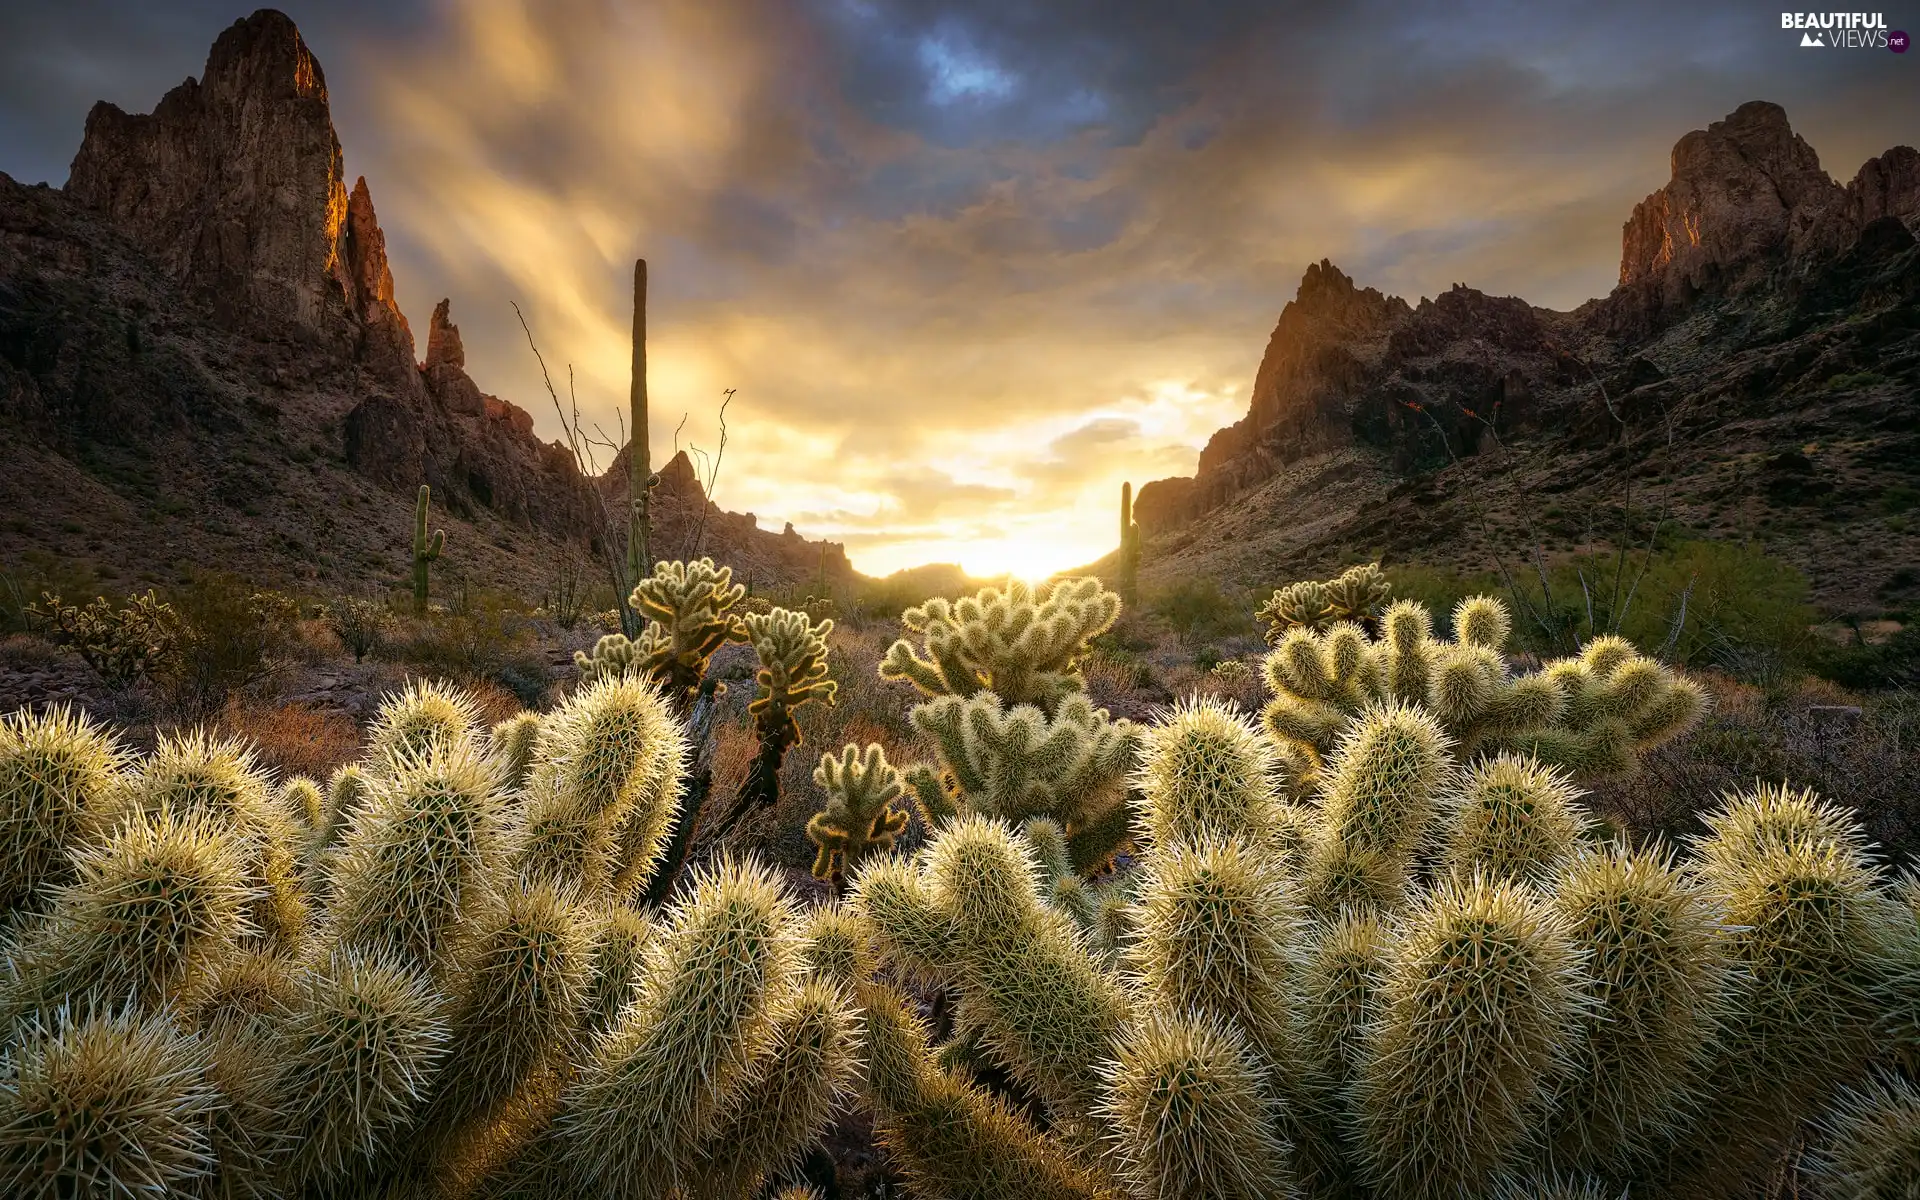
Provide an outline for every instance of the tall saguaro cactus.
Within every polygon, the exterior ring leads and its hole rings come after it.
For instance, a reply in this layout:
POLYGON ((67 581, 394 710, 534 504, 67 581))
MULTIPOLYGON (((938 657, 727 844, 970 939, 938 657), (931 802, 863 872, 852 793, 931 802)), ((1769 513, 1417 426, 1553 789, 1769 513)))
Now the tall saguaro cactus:
MULTIPOLYGON (((646 260, 637 258, 634 271, 630 400, 629 492, 630 502, 627 559, 627 578, 636 582, 645 579, 652 573, 653 563, 650 548, 649 490, 651 485, 646 352, 646 303, 648 276, 646 260)), ((637 637, 643 617, 623 599, 624 616, 632 626, 626 630, 629 637, 637 637)))
POLYGON ((430 485, 422 483, 417 495, 413 544, 413 596, 416 611, 424 612, 428 602, 430 564, 440 557, 445 541, 444 530, 434 530, 429 538, 427 530, 431 490, 430 485))
POLYGON ((1137 578, 1140 554, 1140 530, 1133 518, 1131 482, 1122 483, 1120 510, 1120 539, 1119 590, 1124 603, 1131 606, 1137 602, 1138 582, 1137 578))

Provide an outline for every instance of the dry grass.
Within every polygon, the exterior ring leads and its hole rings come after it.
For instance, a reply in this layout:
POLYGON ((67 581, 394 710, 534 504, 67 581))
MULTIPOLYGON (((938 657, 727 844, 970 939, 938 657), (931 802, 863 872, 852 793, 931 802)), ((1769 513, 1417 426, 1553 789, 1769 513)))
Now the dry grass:
POLYGON ((324 781, 337 767, 360 757, 361 734, 354 720, 345 714, 308 705, 260 703, 232 697, 217 717, 217 726, 223 733, 244 738, 253 745, 262 764, 276 770, 283 779, 297 774, 324 781))
POLYGON ((1895 866, 1920 863, 1920 701, 1904 695, 1858 696, 1821 680, 1806 680, 1784 694, 1770 694, 1719 676, 1705 676, 1715 699, 1715 710, 1691 736, 1646 755, 1637 776, 1594 784, 1591 802, 1599 812, 1625 825, 1636 837, 1677 839, 1703 832, 1699 814, 1713 811, 1726 793, 1750 787, 1756 780, 1781 781, 1811 789, 1852 813, 1895 866))

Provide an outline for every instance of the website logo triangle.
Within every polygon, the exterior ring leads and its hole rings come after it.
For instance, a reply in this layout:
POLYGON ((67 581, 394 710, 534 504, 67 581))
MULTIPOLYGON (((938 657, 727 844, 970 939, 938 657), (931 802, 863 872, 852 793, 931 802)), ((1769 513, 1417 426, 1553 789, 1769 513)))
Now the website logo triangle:
POLYGON ((1800 46, 1804 48, 1809 47, 1819 47, 1824 48, 1823 36, 1809 32, 1810 33, 1803 33, 1803 37, 1800 46))

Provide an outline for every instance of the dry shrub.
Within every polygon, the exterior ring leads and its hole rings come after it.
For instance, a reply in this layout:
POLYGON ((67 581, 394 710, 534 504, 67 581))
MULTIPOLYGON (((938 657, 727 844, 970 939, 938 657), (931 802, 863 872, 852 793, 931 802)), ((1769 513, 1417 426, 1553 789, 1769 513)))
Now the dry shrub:
POLYGON ((456 685, 471 698, 477 709, 485 726, 489 727, 519 714, 525 707, 518 696, 510 689, 489 679, 481 678, 469 678, 456 681, 456 685))
POLYGON ((1080 665, 1087 692, 1096 707, 1107 709, 1113 716, 1138 721, 1149 720, 1154 711, 1170 702, 1173 695, 1146 662, 1126 654, 1094 653, 1080 665))
POLYGON ((249 740, 262 764, 278 771, 283 779, 296 774, 324 781, 337 767, 359 757, 361 746, 360 730, 352 718, 344 713, 299 703, 274 704, 249 701, 233 696, 218 716, 217 727, 224 733, 249 740))
POLYGON ((62 661, 63 655, 58 647, 40 636, 21 633, 8 635, 0 639, 0 671, 34 671, 54 668, 62 661))
POLYGON ((306 664, 321 664, 337 659, 346 653, 346 646, 324 618, 305 618, 296 621, 293 627, 292 655, 306 664))
POLYGON ((1757 779, 1813 789, 1828 800, 1850 810, 1895 866, 1920 862, 1920 700, 1904 695, 1856 696, 1825 681, 1807 680, 1788 692, 1771 694, 1720 676, 1700 676, 1715 696, 1715 709, 1692 735, 1645 755, 1638 775, 1600 782, 1593 786, 1592 803, 1601 813, 1626 826, 1638 838, 1680 838, 1703 832, 1700 815, 1718 808, 1722 794, 1751 787, 1757 779))
POLYGON ((737 794, 745 779, 758 745, 752 725, 744 722, 730 721, 716 726, 713 737, 710 796, 729 798, 737 794))

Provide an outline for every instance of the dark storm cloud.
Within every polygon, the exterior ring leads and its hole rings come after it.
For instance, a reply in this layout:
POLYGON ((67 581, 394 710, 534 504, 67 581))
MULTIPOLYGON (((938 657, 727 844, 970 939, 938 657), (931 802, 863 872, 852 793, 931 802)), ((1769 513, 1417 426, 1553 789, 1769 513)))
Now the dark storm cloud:
MULTIPOLYGON (((1754 4, 1262 3, 675 0, 452 0, 423 10, 320 3, 292 10, 326 67, 351 171, 367 173, 395 256, 401 303, 416 318, 449 294, 482 383, 548 418, 537 374, 506 300, 522 301, 551 361, 577 366, 582 400, 607 414, 626 392, 627 280, 636 253, 652 266, 656 446, 687 411, 690 438, 710 447, 720 390, 739 387, 720 501, 847 538, 868 568, 957 557, 984 568, 1084 561, 1107 548, 1116 484, 1188 469, 1209 432, 1240 415, 1265 338, 1307 264, 1328 257, 1362 283, 1417 299, 1459 282, 1564 308, 1610 288, 1630 207, 1665 180, 1671 144, 1752 98, 1777 100, 1843 181, 1870 155, 1920 135, 1914 56, 1801 51, 1774 11, 1754 4)), ((202 4, 96 3, 9 21, 0 56, 0 169, 60 179, 94 95, 140 110, 203 61, 206 43, 240 12, 202 4)))

